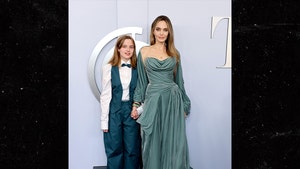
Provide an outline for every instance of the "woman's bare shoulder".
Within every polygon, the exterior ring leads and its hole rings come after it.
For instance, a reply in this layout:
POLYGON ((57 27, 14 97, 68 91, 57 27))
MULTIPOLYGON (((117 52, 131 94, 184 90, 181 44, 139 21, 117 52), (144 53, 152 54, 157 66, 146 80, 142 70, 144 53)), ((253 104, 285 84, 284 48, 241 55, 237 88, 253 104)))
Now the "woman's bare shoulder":
POLYGON ((150 47, 151 46, 145 46, 141 48, 140 51, 143 58, 147 57, 149 53, 150 47))
POLYGON ((140 50, 142 54, 145 53, 146 53, 150 50, 150 46, 143 46, 140 50))

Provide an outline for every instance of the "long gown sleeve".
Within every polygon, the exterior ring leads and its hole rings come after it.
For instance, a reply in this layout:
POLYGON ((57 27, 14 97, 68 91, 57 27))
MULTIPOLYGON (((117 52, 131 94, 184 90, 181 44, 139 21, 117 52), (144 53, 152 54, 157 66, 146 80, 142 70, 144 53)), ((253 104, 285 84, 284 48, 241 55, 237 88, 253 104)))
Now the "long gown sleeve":
POLYGON ((145 69, 141 53, 140 51, 138 54, 137 63, 137 65, 138 79, 136 88, 134 93, 134 97, 133 98, 134 102, 144 102, 145 97, 145 93, 148 83, 149 83, 145 69))
POLYGON ((184 110, 186 114, 189 114, 190 113, 190 109, 191 103, 189 98, 186 93, 184 85, 183 73, 181 63, 181 61, 178 62, 180 63, 178 63, 175 77, 175 82, 178 86, 182 92, 183 99, 184 105, 184 110))
POLYGON ((184 111, 187 115, 190 111, 190 100, 185 92, 182 72, 181 63, 176 63, 176 57, 170 57, 162 60, 149 56, 144 61, 139 53, 138 62, 138 82, 134 99, 137 101, 145 102, 143 106, 144 111, 136 121, 141 127, 143 154, 143 167, 154 169, 160 168, 169 169, 190 169, 189 162, 189 154, 186 133, 186 123, 184 111), (175 69, 176 75, 173 75, 175 69))

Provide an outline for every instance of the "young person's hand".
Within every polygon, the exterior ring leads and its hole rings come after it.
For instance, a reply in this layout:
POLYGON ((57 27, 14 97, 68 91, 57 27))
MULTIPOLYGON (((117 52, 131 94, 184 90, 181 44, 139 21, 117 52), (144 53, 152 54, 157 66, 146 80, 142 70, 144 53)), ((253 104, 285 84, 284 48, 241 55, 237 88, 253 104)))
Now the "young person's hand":
POLYGON ((137 119, 139 117, 136 107, 133 107, 132 111, 131 112, 131 116, 133 119, 137 119))

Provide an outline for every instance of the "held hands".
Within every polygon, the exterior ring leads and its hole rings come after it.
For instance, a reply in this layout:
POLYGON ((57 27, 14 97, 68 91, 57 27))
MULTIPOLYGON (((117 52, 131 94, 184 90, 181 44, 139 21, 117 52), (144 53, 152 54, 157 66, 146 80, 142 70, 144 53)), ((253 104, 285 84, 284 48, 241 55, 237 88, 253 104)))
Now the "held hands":
POLYGON ((131 112, 131 116, 133 119, 137 119, 139 117, 137 109, 137 107, 133 107, 131 112))

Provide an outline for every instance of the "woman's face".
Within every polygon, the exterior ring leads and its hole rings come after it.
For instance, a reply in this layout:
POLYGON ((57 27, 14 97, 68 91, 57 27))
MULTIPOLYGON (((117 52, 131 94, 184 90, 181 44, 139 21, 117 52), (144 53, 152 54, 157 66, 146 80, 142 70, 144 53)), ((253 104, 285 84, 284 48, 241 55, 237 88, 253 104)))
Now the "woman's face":
POLYGON ((134 48, 134 44, 131 39, 125 39, 123 45, 122 44, 121 48, 118 49, 118 51, 120 54, 120 56, 123 61, 127 61, 133 56, 134 48))
POLYGON ((158 42, 163 43, 167 40, 169 31, 168 32, 168 27, 165 21, 159 21, 156 25, 154 29, 153 35, 154 34, 156 44, 158 42))

